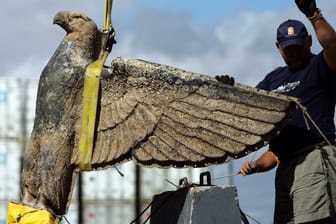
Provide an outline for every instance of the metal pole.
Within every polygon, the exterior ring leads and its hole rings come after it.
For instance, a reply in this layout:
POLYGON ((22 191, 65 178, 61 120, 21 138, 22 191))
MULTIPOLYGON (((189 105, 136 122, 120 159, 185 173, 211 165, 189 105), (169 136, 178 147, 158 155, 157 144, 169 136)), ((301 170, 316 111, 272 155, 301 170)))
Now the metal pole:
POLYGON ((83 191, 82 186, 83 186, 82 182, 83 182, 82 178, 82 174, 80 171, 78 174, 78 205, 78 224, 84 224, 84 215, 83 196, 83 191))
MULTIPOLYGON (((135 172, 136 176, 135 183, 135 217, 138 217, 140 215, 141 211, 141 168, 137 165, 135 165, 135 172)), ((141 219, 139 217, 136 222, 135 224, 140 224, 141 219)))
MULTIPOLYGON (((112 187, 114 182, 113 175, 113 171, 115 171, 111 169, 107 172, 106 173, 106 189, 107 189, 106 193, 107 203, 105 204, 106 210, 105 223, 107 224, 111 224, 114 217, 117 213, 112 206, 114 202, 115 203, 117 203, 113 199, 113 194, 112 187)), ((116 169, 117 171, 117 168, 116 169)))
MULTIPOLYGON (((24 156, 26 148, 27 142, 27 96, 28 80, 22 80, 20 81, 21 87, 21 108, 20 121, 21 127, 20 140, 20 148, 21 146, 20 153, 20 164, 19 177, 21 177, 22 169, 23 171, 24 156)), ((21 187, 22 185, 22 178, 19 178, 20 184, 21 187)), ((20 201, 22 199, 21 196, 23 195, 19 194, 20 201)))
POLYGON ((228 164, 228 177, 229 175, 228 181, 228 185, 232 185, 234 184, 233 175, 232 176, 233 172, 233 164, 234 163, 230 162, 228 164))

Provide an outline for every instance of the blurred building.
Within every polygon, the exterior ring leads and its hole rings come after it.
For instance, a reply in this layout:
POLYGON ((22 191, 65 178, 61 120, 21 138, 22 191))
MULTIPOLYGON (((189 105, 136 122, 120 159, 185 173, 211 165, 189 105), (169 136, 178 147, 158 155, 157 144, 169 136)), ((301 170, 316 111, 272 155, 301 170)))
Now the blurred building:
MULTIPOLYGON (((20 173, 22 156, 29 143, 29 138, 33 125, 35 110, 35 104, 38 82, 38 80, 33 80, 14 78, 8 78, 0 77, 0 183, 0 224, 6 224, 7 206, 8 201, 19 201, 20 197, 20 173)), ((86 172, 82 174, 83 215, 85 224, 122 224, 129 223, 136 217, 135 212, 135 166, 133 162, 128 162, 117 167, 102 171, 86 172), (124 176, 120 175, 118 171, 119 170, 124 176)), ((141 168, 140 182, 141 196, 141 208, 145 208, 151 201, 154 194, 169 190, 175 190, 181 178, 186 176, 192 182, 198 182, 202 169, 173 169, 141 168)), ((66 217, 69 222, 73 224, 78 223, 79 204, 78 203, 78 186, 76 186, 73 196, 72 202, 66 217)), ((149 213, 149 211, 142 216, 144 220, 149 213)))

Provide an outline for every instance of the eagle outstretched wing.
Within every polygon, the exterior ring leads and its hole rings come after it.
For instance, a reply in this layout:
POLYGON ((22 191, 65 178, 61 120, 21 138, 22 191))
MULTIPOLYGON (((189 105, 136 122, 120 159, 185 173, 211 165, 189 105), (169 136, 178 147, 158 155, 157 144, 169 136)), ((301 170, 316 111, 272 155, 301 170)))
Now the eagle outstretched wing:
POLYGON ((97 169, 112 166, 125 160, 133 159, 137 163, 142 165, 164 167, 171 166, 178 167, 189 166, 200 167, 218 163, 223 163, 233 159, 241 157, 264 146, 287 122, 295 107, 294 100, 285 96, 260 90, 239 84, 229 85, 224 84, 211 77, 190 72, 172 67, 139 60, 122 58, 119 57, 113 60, 111 69, 106 69, 101 80, 101 93, 94 149, 92 159, 92 168, 97 169))
MULTIPOLYGON (((222 163, 242 156, 263 146, 285 125, 295 107, 294 99, 238 84, 226 85, 208 76, 196 74, 175 68, 139 60, 116 58, 110 67, 104 69, 101 78, 99 99, 91 164, 93 169, 103 169, 131 159, 142 165, 163 167, 204 166, 215 163, 222 163)), ((66 30, 66 35, 44 69, 40 77, 36 106, 36 114, 29 146, 25 154, 23 165, 21 190, 22 194, 22 204, 38 209, 48 210, 58 215, 66 214, 78 169, 79 137, 81 120, 85 70, 89 64, 97 60, 101 54, 106 33, 99 31, 94 21, 81 12, 63 11, 55 15, 54 22, 66 30)))

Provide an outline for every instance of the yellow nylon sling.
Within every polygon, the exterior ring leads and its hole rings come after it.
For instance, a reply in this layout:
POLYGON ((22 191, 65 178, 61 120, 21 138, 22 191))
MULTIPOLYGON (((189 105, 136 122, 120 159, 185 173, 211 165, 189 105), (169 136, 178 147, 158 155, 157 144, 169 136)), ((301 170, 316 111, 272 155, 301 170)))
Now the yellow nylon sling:
POLYGON ((55 223, 55 218, 50 212, 45 210, 41 210, 18 204, 14 202, 10 202, 8 203, 7 224, 15 224, 13 223, 22 224, 51 224, 55 223))
MULTIPOLYGON (((99 59, 88 65, 85 73, 85 77, 82 103, 83 105, 81 121, 81 129, 79 141, 79 147, 78 166, 81 171, 88 171, 92 170, 91 164, 91 160, 93 149, 94 140, 95 132, 96 118, 98 98, 99 91, 100 77, 104 64, 109 54, 111 49, 105 49, 102 57, 99 59)), ((105 7, 104 20, 103 31, 114 32, 112 27, 111 16, 112 0, 105 0, 105 7)))

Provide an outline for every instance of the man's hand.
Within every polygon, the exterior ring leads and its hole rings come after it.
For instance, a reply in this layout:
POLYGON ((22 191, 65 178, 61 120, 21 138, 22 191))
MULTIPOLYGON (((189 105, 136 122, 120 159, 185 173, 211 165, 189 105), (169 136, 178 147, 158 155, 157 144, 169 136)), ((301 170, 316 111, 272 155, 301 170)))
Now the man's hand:
POLYGON ((295 0, 295 2, 302 13, 306 15, 306 17, 310 17, 314 16, 315 13, 317 9, 315 0, 295 0))
POLYGON ((252 174, 258 172, 258 170, 259 168, 257 163, 255 162, 245 162, 239 170, 238 173, 242 174, 244 176, 252 174))
POLYGON ((245 162, 241 167, 238 172, 244 176, 255 173, 260 172, 265 172, 272 169, 280 163, 277 156, 271 151, 269 151, 271 150, 267 151, 258 159, 254 162, 245 162))

